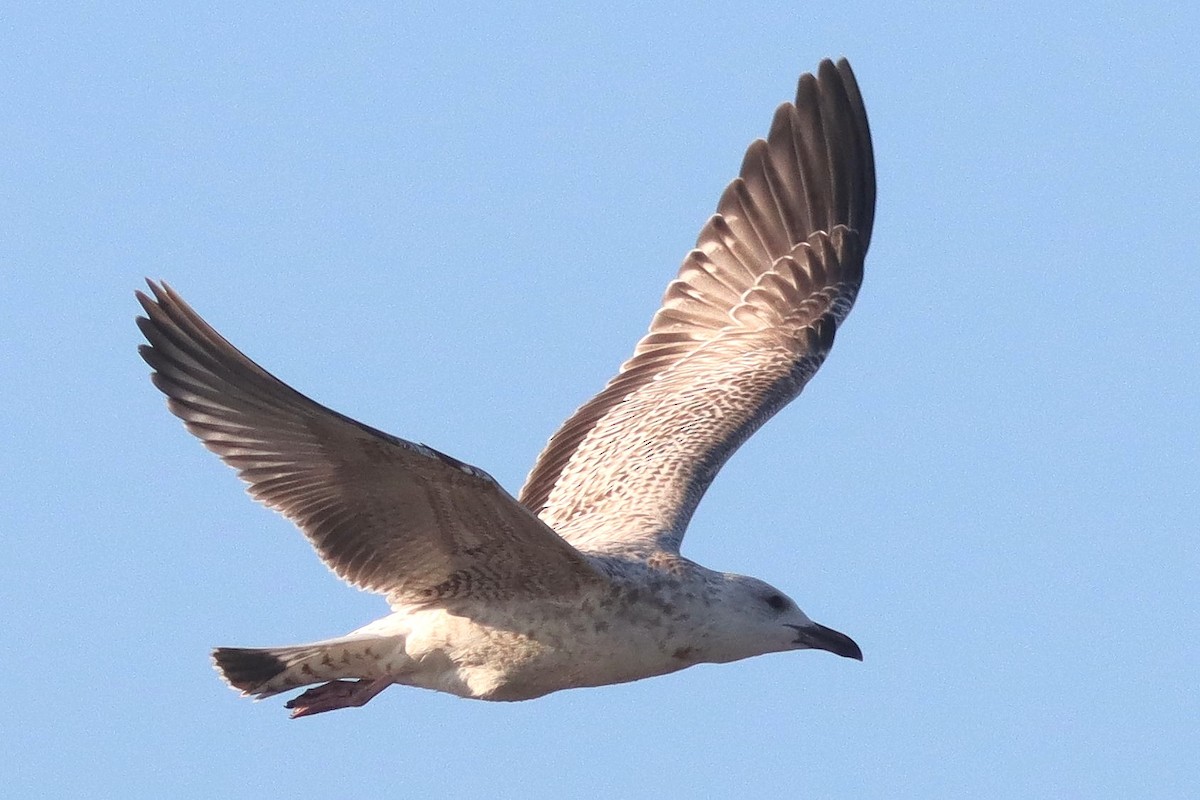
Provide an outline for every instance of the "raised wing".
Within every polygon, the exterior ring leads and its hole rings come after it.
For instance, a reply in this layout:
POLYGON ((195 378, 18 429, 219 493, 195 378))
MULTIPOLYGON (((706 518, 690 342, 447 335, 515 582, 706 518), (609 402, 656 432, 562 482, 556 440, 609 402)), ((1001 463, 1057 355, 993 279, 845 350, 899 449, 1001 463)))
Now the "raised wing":
POLYGON ((567 540, 584 550, 650 547, 677 551, 691 514, 722 464, 756 429, 799 393, 822 363, 857 294, 874 215, 875 191, 874 161, 866 113, 849 63, 825 61, 816 76, 801 75, 795 103, 779 106, 767 139, 755 141, 746 152, 740 176, 730 184, 666 293, 646 335, 604 390, 581 408, 554 434, 529 476, 518 499, 567 540))
POLYGON ((421 445, 404 441, 345 417, 303 396, 258 366, 217 333, 168 286, 149 283, 153 298, 136 293, 147 315, 137 322, 149 343, 138 350, 154 371, 152 381, 168 397, 168 407, 202 443, 237 471, 253 497, 286 516, 301 528, 324 562, 341 578, 365 590, 386 594, 393 603, 448 604, 463 600, 495 600, 521 595, 546 597, 572 593, 588 582, 600 579, 584 557, 513 499, 486 473, 421 445))

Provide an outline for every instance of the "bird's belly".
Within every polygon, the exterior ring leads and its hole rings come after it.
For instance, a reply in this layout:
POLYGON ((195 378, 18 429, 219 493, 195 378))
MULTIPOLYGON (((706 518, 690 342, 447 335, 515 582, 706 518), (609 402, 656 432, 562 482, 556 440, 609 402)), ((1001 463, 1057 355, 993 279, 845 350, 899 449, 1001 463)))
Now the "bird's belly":
POLYGON ((697 648, 671 626, 657 625, 651 621, 582 617, 541 619, 523 615, 519 625, 497 620, 460 620, 453 635, 429 648, 423 648, 419 637, 410 638, 411 651, 425 649, 419 660, 447 667, 427 676, 433 684, 419 679, 415 683, 477 699, 509 701, 530 699, 564 689, 621 683, 672 672, 700 662, 697 648))

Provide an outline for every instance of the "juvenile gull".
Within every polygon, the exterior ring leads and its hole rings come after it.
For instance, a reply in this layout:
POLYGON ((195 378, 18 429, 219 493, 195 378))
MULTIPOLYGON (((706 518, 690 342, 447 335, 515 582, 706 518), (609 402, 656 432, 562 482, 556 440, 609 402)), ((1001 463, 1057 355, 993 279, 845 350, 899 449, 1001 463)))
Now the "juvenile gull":
POLYGON ((821 365, 859 290, 875 205, 874 161, 866 113, 849 63, 827 61, 800 78, 795 102, 778 107, 767 139, 750 144, 739 177, 728 186, 635 350, 602 392, 576 411, 551 438, 516 500, 485 472, 425 446, 394 437, 319 405, 273 377, 221 337, 164 282, 137 296, 147 315, 137 321, 149 344, 139 348, 172 412, 247 482, 249 494, 297 524, 332 571, 356 587, 385 595, 393 612, 343 637, 302 645, 259 649, 216 648, 212 658, 223 679, 246 695, 262 698, 318 683, 286 704, 294 718, 364 704, 391 684, 406 684, 484 700, 525 700, 563 689, 632 681, 706 662, 728 662, 770 652, 814 648, 861 660, 861 650, 850 637, 811 621, 784 593, 755 578, 709 570, 680 555, 682 536, 698 503, 721 465, 765 421, 798 394, 821 365))

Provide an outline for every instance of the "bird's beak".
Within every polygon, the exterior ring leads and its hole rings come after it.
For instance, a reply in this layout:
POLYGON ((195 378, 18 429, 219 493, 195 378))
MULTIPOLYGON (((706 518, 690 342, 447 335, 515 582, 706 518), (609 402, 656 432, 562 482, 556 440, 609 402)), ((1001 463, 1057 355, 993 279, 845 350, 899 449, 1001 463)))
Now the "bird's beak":
POLYGON ((863 655, 860 647, 849 637, 835 630, 816 623, 806 626, 788 626, 796 629, 798 637, 794 643, 802 647, 825 650, 843 657, 851 658, 862 661, 863 655))

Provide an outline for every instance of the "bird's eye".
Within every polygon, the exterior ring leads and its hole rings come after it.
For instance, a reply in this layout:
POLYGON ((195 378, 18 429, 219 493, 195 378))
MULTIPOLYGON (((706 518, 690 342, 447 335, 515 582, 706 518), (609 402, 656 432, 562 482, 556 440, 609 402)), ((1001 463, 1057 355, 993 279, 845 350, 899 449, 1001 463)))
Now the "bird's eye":
POLYGON ((782 611, 787 608, 788 602, 781 594, 772 594, 766 598, 766 602, 770 608, 776 611, 782 611))

